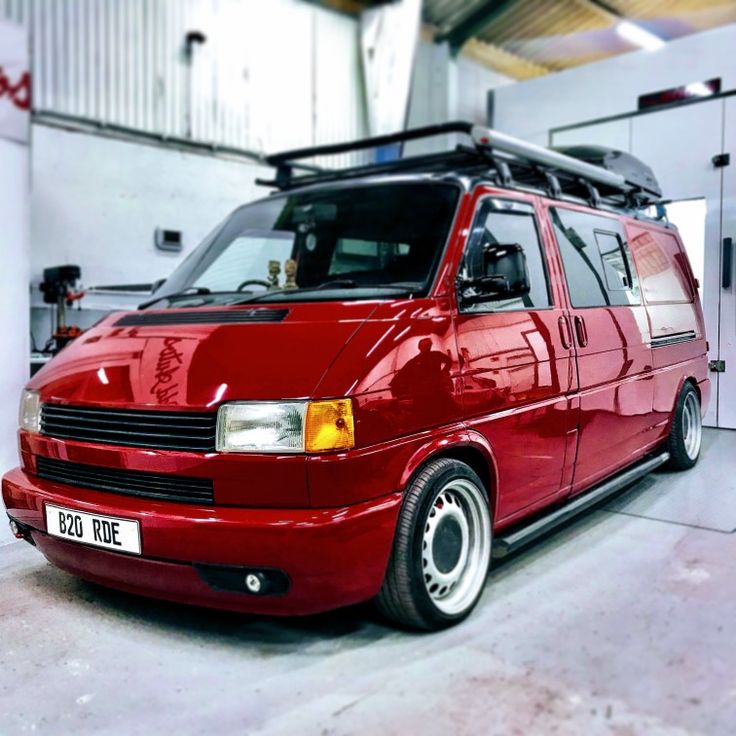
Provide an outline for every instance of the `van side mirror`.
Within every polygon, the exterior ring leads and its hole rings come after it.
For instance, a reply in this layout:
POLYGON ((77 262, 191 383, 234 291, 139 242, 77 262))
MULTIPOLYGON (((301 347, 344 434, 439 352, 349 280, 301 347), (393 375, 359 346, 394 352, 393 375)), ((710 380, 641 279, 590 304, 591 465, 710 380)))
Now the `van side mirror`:
POLYGON ((459 300, 465 305, 523 297, 530 292, 530 280, 523 247, 517 243, 509 243, 503 244, 495 243, 484 246, 482 257, 483 275, 470 279, 462 279, 459 283, 459 300))

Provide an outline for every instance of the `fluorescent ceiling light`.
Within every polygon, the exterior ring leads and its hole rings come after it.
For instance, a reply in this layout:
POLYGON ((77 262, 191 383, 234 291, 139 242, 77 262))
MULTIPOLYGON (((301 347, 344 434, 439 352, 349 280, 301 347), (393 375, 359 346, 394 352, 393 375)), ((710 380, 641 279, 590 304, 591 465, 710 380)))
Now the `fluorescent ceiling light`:
POLYGON ((640 26, 626 20, 621 20, 615 28, 618 35, 627 41, 644 49, 650 51, 656 50, 664 46, 664 41, 657 36, 651 33, 640 26))

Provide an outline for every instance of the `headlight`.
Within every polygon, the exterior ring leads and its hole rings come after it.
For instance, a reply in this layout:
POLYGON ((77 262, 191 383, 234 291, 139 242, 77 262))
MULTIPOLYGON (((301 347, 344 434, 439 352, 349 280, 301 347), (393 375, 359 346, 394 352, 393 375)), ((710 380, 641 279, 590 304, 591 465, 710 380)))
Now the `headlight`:
POLYGON ((218 412, 216 448, 222 452, 289 453, 316 452, 350 448, 354 446, 354 426, 351 401, 347 399, 325 401, 255 402, 228 403, 221 406, 218 412))
POLYGON ((21 397, 19 416, 19 424, 20 428, 26 431, 36 433, 40 432, 40 420, 41 406, 40 397, 37 392, 28 390, 23 390, 21 397))

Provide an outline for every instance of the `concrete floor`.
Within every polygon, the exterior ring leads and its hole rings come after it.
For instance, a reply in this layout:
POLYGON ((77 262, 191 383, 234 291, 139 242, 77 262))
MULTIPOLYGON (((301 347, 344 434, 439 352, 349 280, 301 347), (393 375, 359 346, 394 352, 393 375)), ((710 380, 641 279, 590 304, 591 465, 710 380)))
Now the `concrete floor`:
POLYGON ((617 734, 735 734, 736 721, 736 432, 706 431, 703 456, 696 470, 681 474, 655 473, 605 506, 493 570, 480 605, 466 624, 433 636, 402 633, 382 625, 365 606, 305 620, 263 620, 160 603, 104 590, 77 580, 52 568, 26 543, 6 542, 0 551, 0 734, 150 734, 154 733, 343 734, 617 734))

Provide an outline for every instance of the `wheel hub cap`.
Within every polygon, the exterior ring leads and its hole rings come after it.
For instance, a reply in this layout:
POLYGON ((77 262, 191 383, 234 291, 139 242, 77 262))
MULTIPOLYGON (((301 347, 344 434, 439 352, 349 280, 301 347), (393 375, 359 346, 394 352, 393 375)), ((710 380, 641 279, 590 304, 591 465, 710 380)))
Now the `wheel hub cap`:
POLYGON ((459 613, 473 601, 484 583, 490 554, 490 519, 485 496, 473 483, 465 479, 449 481, 436 497, 427 518, 422 541, 422 564, 425 587, 436 606, 446 614, 459 613))

